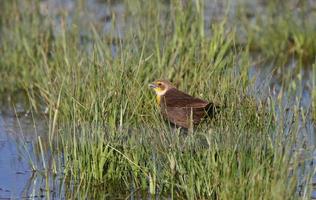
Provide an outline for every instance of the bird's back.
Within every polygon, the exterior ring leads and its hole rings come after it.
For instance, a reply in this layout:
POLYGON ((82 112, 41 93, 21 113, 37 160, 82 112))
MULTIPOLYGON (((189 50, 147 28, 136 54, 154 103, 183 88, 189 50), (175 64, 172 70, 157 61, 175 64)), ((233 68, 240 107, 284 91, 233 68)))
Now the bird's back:
POLYGON ((188 129, 191 125, 191 123, 196 124, 200 123, 202 119, 208 115, 212 117, 215 113, 215 108, 214 104, 208 102, 198 98, 193 97, 185 93, 180 91, 175 88, 172 88, 165 93, 162 97, 160 104, 162 111, 163 116, 167 119, 174 124, 188 129))

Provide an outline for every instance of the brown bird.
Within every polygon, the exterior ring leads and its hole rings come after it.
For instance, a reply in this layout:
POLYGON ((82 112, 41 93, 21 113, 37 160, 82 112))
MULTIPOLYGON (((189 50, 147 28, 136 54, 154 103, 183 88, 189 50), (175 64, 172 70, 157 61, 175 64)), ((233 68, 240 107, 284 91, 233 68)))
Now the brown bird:
POLYGON ((179 90, 175 87, 168 81, 164 80, 157 80, 148 86, 154 90, 157 96, 157 102, 161 109, 162 115, 168 120, 175 125, 181 127, 188 129, 193 127, 193 125, 197 125, 201 122, 203 118, 208 117, 213 117, 216 113, 219 107, 214 104, 198 98, 189 95, 179 90))

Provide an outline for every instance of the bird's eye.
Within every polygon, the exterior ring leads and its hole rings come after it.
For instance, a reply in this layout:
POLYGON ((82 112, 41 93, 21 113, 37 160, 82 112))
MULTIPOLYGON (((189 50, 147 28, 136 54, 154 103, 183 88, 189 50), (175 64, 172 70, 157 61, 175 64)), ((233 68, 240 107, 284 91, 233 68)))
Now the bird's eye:
POLYGON ((158 82, 158 86, 161 86, 163 84, 159 83, 158 82))

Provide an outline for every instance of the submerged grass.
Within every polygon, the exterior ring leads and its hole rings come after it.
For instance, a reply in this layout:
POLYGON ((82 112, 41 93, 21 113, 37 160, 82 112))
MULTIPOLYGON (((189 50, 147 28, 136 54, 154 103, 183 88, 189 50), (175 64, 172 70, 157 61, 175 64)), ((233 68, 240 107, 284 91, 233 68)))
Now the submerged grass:
POLYGON ((301 172, 299 166, 305 165, 296 149, 303 146, 296 140, 300 132, 299 122, 302 115, 297 106, 293 106, 294 115, 291 121, 283 120, 287 110, 282 107, 281 99, 270 98, 263 100, 257 100, 254 95, 254 80, 249 78, 249 69, 252 64, 248 47, 236 47, 236 28, 227 28, 225 19, 214 24, 209 28, 204 26, 203 3, 198 1, 194 2, 174 1, 163 3, 156 1, 124 1, 126 15, 123 19, 129 22, 122 38, 116 35, 116 14, 112 12, 113 28, 111 33, 103 35, 99 24, 91 24, 82 31, 79 14, 85 1, 79 1, 69 24, 67 12, 62 12, 57 17, 41 16, 39 1, 26 1, 22 11, 18 0, 0 4, 4 11, 1 15, 0 73, 4 78, 0 79, 1 91, 11 92, 21 88, 25 90, 33 108, 38 110, 38 98, 48 107, 49 125, 49 148, 51 153, 58 155, 51 166, 44 166, 56 173, 64 173, 69 187, 65 189, 69 198, 103 198, 147 191, 148 194, 183 199, 286 199, 309 198, 309 193, 299 194, 298 185, 310 191, 308 182, 300 185, 298 178, 301 172), (159 78, 169 79, 181 89, 201 98, 219 102, 226 106, 216 119, 207 122, 196 128, 193 135, 186 135, 173 129, 163 121, 155 104, 153 95, 147 87, 148 83, 159 78), (205 36, 205 29, 210 29, 211 36, 205 36), (59 29, 55 30, 54 23, 60 24, 59 29), (121 194, 115 191, 121 188, 121 194))

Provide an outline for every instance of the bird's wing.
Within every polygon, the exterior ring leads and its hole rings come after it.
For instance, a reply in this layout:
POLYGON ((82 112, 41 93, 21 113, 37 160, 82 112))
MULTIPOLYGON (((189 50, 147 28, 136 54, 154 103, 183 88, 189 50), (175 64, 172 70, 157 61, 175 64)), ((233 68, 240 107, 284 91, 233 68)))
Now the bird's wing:
POLYGON ((186 128, 189 128, 190 124, 190 118, 187 116, 188 114, 186 110, 186 109, 178 107, 165 107, 164 109, 163 107, 162 113, 164 116, 166 118, 172 123, 179 126, 186 128))
POLYGON ((213 117, 214 109, 214 104, 208 102, 198 98, 193 97, 185 93, 180 91, 175 88, 171 88, 173 89, 169 89, 163 97, 163 100, 160 105, 161 105, 163 115, 172 123, 186 128, 190 128, 190 121, 192 120, 193 124, 199 124, 202 119, 208 115, 213 117))
POLYGON ((164 103, 166 107, 179 107, 198 108, 205 108, 209 103, 205 101, 198 98, 193 97, 185 93, 180 91, 175 88, 171 88, 173 89, 169 89, 164 96, 164 101, 161 103, 164 103))
POLYGON ((204 108, 200 108, 180 107, 162 107, 163 110, 162 111, 163 115, 170 121, 175 124, 186 128, 189 128, 190 124, 191 119, 194 125, 200 123, 201 119, 207 115, 206 111, 204 108))

